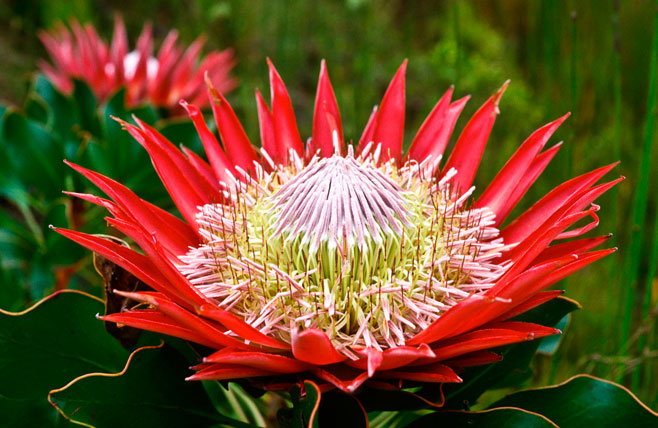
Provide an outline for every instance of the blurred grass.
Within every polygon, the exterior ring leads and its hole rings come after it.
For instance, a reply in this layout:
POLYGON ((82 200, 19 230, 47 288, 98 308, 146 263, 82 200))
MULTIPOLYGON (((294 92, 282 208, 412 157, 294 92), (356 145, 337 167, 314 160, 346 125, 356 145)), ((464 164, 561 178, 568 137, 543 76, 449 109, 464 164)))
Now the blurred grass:
POLYGON ((36 30, 73 16, 94 22, 109 37, 113 13, 123 13, 133 39, 146 19, 154 22, 157 37, 162 37, 172 27, 179 29, 183 40, 190 41, 203 32, 208 36, 207 48, 233 47, 240 62, 235 71, 242 85, 228 97, 253 141, 259 141, 253 90, 268 91, 265 57, 271 57, 288 86, 303 136, 309 136, 319 61, 325 57, 340 106, 347 138, 358 139, 373 105, 378 103, 393 73, 404 58, 410 58, 407 80, 407 142, 440 96, 454 82, 457 96, 473 95, 457 127, 461 129, 472 112, 508 78, 512 79, 475 184, 482 189, 531 131, 571 110, 573 114, 552 139, 566 144, 516 212, 527 207, 560 182, 604 164, 622 160, 615 174, 625 175, 627 180, 597 201, 602 207, 599 234, 615 232, 614 243, 621 251, 561 282, 570 297, 580 301, 585 309, 575 314, 554 361, 538 356, 538 373, 533 383, 557 382, 583 371, 627 383, 649 406, 658 407, 658 383, 652 377, 657 371, 656 309, 658 288, 655 276, 658 251, 657 195, 656 150, 651 150, 657 139, 650 125, 656 114, 655 90, 656 70, 648 65, 657 53, 653 44, 655 1, 582 0, 538 1, 511 0, 498 2, 337 0, 324 2, 286 1, 143 0, 139 2, 123 0, 10 0, 0 4, 0 99, 21 104, 29 74, 44 52, 35 36, 36 30))

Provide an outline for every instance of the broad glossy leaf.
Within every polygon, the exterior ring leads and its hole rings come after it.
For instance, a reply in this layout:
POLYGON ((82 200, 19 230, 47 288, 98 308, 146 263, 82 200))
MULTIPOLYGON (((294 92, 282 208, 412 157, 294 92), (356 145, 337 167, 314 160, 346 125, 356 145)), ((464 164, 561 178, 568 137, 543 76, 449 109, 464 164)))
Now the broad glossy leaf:
MULTIPOLYGON (((468 368, 459 375, 465 381, 461 384, 448 384, 444 386, 444 392, 446 396, 446 408, 462 408, 473 405, 481 394, 490 389, 515 385, 530 377, 532 373, 529 364, 539 345, 540 341, 530 341, 506 347, 501 351, 503 359, 499 362, 480 367, 468 368)), ((515 320, 530 322, 552 327, 556 325, 565 315, 579 308, 578 302, 562 297, 558 297, 515 318, 515 320)))
POLYGON ((185 381, 185 377, 190 374, 187 360, 171 347, 166 346, 141 348, 133 353, 125 368, 121 372, 99 373, 81 377, 65 387, 51 393, 50 399, 65 414, 73 420, 102 427, 121 426, 157 427, 208 426, 220 423, 238 427, 249 425, 227 418, 217 413, 205 393, 201 383, 185 381))
POLYGON ((82 131, 88 132, 94 135, 98 135, 100 132, 100 128, 99 119, 97 113, 98 106, 97 101, 92 91, 87 84, 79 80, 74 80, 74 88, 72 97, 80 119, 79 125, 82 131))
POLYGON ((570 428, 595 427, 599 428, 627 426, 646 427, 658 426, 658 414, 639 401, 629 390, 615 383, 585 375, 578 375, 561 384, 549 387, 525 390, 510 395, 495 403, 492 407, 509 406, 520 407, 529 411, 539 413, 549 418, 562 428, 570 428))
POLYGON ((3 413, 3 417, 17 417, 21 414, 31 414, 35 418, 45 418, 55 422, 51 407, 47 406, 47 395, 50 390, 64 385, 72 379, 85 373, 101 371, 119 371, 129 354, 103 329, 103 323, 94 317, 103 310, 103 302, 82 293, 67 291, 52 295, 22 313, 11 313, 0 311, 0 376, 0 395, 3 399, 2 407, 9 409, 9 413, 3 413))
POLYGON ((78 111, 74 107, 72 99, 59 92, 45 76, 39 74, 34 83, 34 92, 45 102, 52 117, 49 121, 50 128, 55 135, 62 139, 65 139, 72 135, 74 125, 79 122, 78 111))
POLYGON ((2 427, 46 427, 50 428, 57 427, 73 427, 75 426, 62 417, 56 409, 45 400, 36 401, 32 399, 26 399, 8 398, 0 395, 0 415, 2 415, 2 427))
POLYGON ((439 411, 425 416, 408 425, 407 428, 462 427, 477 428, 554 428, 558 426, 543 416, 519 409, 515 408, 496 408, 490 410, 477 412, 459 411, 439 411))
POLYGON ((22 186, 24 190, 33 192, 38 195, 44 195, 50 198, 57 198, 64 187, 65 175, 62 162, 52 160, 64 158, 63 147, 53 138, 48 129, 38 122, 31 121, 17 111, 7 111, 3 118, 2 134, 0 138, 3 144, 3 150, 11 161, 11 173, 22 186))

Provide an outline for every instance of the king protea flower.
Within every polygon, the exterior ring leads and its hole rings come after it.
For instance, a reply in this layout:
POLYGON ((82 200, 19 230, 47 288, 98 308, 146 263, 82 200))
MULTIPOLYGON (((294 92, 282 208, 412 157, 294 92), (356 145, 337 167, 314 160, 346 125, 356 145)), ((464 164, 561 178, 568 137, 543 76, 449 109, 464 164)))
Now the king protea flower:
POLYGON ((141 253, 100 237, 63 229, 57 231, 126 269, 154 289, 150 292, 118 293, 140 303, 133 309, 100 317, 107 321, 177 337, 218 350, 203 359, 190 380, 251 379, 266 388, 305 378, 352 393, 365 382, 403 386, 403 381, 460 382, 459 369, 500 360, 491 348, 559 333, 556 329, 509 319, 560 295, 560 291, 543 291, 568 275, 615 250, 589 251, 607 240, 608 236, 571 240, 551 246, 552 241, 578 237, 598 225, 596 198, 621 180, 596 184, 614 165, 603 167, 561 184, 502 229, 501 224, 558 151, 560 145, 541 151, 566 115, 546 125, 528 137, 484 191, 476 193, 472 183, 498 111, 498 105, 507 83, 477 111, 462 131, 451 154, 442 162, 444 150, 468 97, 452 101, 452 87, 440 99, 403 154, 406 60, 397 72, 356 145, 345 144, 338 106, 325 66, 321 66, 311 137, 306 148, 299 134, 292 105, 283 81, 270 62, 271 106, 256 91, 262 148, 253 147, 232 109, 218 89, 208 86, 221 143, 206 125, 197 106, 180 101, 199 131, 209 162, 183 147, 182 152, 155 130, 135 117, 138 127, 124 122, 124 127, 145 148, 184 221, 143 200, 117 182, 76 165, 70 165, 98 186, 111 200, 87 194, 76 195, 109 210, 108 222, 140 246, 141 253), (581 219, 587 224, 572 228, 581 219))
POLYGON ((101 39, 91 24, 82 25, 73 19, 70 24, 71 30, 61 24, 51 32, 41 31, 39 37, 50 55, 53 65, 43 60, 39 64, 43 73, 63 93, 70 94, 73 89, 73 79, 82 80, 89 86, 100 102, 107 100, 113 93, 122 88, 126 90, 125 103, 131 107, 149 101, 153 106, 179 110, 178 102, 182 97, 200 106, 206 106, 208 101, 205 95, 204 76, 207 72, 210 79, 220 90, 227 91, 234 87, 235 83, 229 73, 234 64, 234 58, 231 50, 209 52, 201 61, 200 56, 205 40, 201 37, 187 47, 178 42, 178 31, 171 30, 162 43, 157 55, 153 56, 153 37, 151 24, 145 24, 134 50, 130 50, 123 20, 118 16, 115 20, 113 39, 109 45, 101 39))

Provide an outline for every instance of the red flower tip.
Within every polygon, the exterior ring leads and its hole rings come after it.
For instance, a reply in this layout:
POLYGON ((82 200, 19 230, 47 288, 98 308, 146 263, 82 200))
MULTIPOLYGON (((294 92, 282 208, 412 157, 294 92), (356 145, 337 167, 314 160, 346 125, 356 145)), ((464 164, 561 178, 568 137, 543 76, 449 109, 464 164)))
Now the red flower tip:
MULTIPOLYGON (((494 94, 493 98, 493 102, 497 108, 499 103, 499 102, 510 83, 511 81, 509 78, 508 80, 504 82, 500 89, 494 94)), ((500 113, 497 110, 496 113, 500 113)), ((568 112, 567 117, 569 113, 568 112)))

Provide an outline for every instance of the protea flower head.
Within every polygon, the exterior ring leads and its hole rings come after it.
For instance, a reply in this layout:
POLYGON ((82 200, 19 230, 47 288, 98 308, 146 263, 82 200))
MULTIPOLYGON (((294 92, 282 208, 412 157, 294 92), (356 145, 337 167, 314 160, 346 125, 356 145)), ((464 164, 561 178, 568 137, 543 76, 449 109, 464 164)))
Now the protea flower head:
POLYGON ((345 144, 338 107, 325 66, 321 66, 311 138, 304 147, 285 85, 270 62, 271 106, 256 91, 262 148, 253 147, 227 100, 216 87, 208 86, 221 143, 206 125, 196 106, 180 101, 195 124, 210 163, 183 147, 182 152, 155 130, 135 117, 138 126, 122 123, 131 135, 144 146, 184 220, 148 203, 117 182, 80 166, 70 165, 107 193, 111 200, 87 194, 76 195, 110 210, 109 224, 137 242, 143 254, 102 238, 59 228, 59 232, 116 263, 152 287, 152 292, 120 293, 140 304, 135 308, 101 318, 116 323, 175 336, 216 349, 197 366, 191 380, 250 378, 264 387, 281 386, 284 379, 311 379, 351 393, 365 382, 400 386, 406 380, 437 383, 458 382, 460 368, 500 360, 491 348, 559 333, 556 329, 509 319, 560 295, 560 291, 543 291, 559 280, 615 250, 589 251, 606 241, 608 236, 572 240, 551 245, 556 240, 579 237, 599 224, 593 201, 620 180, 596 184, 614 165, 605 166, 561 184, 502 229, 501 224, 558 151, 560 145, 541 151, 566 114, 530 135, 482 193, 474 191, 472 183, 507 83, 477 111, 462 131, 451 154, 442 164, 443 153, 468 97, 452 101, 452 87, 440 99, 403 155, 406 60, 397 72, 356 145, 345 144), (584 226, 571 228, 576 222, 588 218, 584 226))
POLYGON ((73 79, 83 80, 89 86, 101 103, 122 87, 126 90, 126 104, 131 107, 147 101, 155 106, 182 111, 177 104, 183 97, 202 107, 208 104, 205 89, 204 75, 207 73, 211 81, 222 91, 229 91, 236 83, 229 73, 235 62, 231 49, 210 52, 201 60, 200 54, 205 41, 202 36, 187 47, 178 42, 178 32, 171 29, 154 57, 152 26, 147 23, 143 28, 134 50, 130 50, 126 30, 122 19, 116 16, 113 37, 109 45, 101 39, 91 23, 83 25, 73 19, 70 23, 71 30, 61 23, 52 32, 40 31, 39 37, 50 55, 53 65, 41 60, 39 66, 48 79, 62 92, 68 94, 73 90, 73 79))

